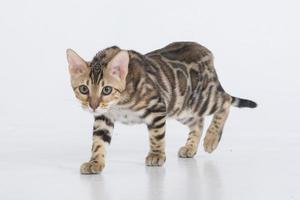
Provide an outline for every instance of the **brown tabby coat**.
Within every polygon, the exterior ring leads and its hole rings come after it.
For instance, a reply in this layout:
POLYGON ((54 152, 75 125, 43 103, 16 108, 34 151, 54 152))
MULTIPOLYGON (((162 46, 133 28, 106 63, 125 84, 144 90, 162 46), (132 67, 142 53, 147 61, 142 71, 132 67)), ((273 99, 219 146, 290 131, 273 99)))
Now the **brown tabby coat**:
POLYGON ((91 110, 95 116, 92 153, 90 161, 81 165, 81 173, 88 174, 101 172, 105 164, 105 143, 110 143, 115 120, 127 124, 146 123, 149 131, 150 150, 146 160, 146 166, 161 166, 165 161, 165 124, 167 118, 173 118, 188 126, 190 130, 186 144, 179 149, 178 156, 184 158, 193 157, 196 153, 203 130, 204 117, 208 115, 214 115, 204 139, 204 151, 211 153, 217 146, 221 138, 224 125, 231 105, 239 107, 256 107, 256 103, 249 100, 233 97, 226 93, 219 82, 213 63, 213 55, 208 49, 196 43, 190 42, 175 42, 163 48, 144 55, 134 51, 126 51, 114 46, 99 52, 91 62, 86 62, 72 50, 68 49, 67 54, 72 86, 76 96, 81 102, 84 108, 91 110))

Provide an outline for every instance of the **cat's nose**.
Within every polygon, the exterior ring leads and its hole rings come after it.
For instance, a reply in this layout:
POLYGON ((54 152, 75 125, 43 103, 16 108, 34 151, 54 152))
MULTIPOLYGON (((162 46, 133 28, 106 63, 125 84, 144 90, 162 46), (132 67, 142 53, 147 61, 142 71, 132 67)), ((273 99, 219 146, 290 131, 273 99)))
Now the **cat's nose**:
POLYGON ((98 108, 100 101, 99 99, 91 99, 89 102, 90 107, 94 110, 92 111, 94 111, 98 108))

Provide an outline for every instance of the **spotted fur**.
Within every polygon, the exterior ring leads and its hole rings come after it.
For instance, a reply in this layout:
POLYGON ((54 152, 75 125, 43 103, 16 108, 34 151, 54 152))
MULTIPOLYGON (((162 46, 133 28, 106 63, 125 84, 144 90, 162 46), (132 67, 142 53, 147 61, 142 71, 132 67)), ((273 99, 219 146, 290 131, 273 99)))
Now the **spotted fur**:
POLYGON ((193 157, 196 153, 203 130, 204 117, 210 115, 214 116, 204 139, 204 150, 210 153, 215 150, 221 138, 225 122, 231 105, 238 107, 256 107, 256 102, 231 96, 225 92, 218 79, 214 66, 212 53, 206 48, 194 42, 175 42, 165 47, 143 55, 133 50, 124 51, 115 46, 100 51, 91 62, 82 61, 81 71, 78 76, 72 72, 74 63, 72 56, 79 62, 81 58, 74 52, 68 52, 72 86, 76 96, 85 108, 93 108, 95 118, 93 136, 92 156, 90 161, 82 165, 81 173, 97 173, 103 170, 105 153, 104 143, 110 143, 115 121, 119 121, 126 124, 146 123, 149 131, 150 150, 145 162, 149 166, 162 166, 166 159, 165 150, 166 118, 173 118, 189 127, 190 131, 185 145, 179 149, 178 156, 184 158, 193 157), (113 86, 113 92, 108 96, 101 95, 101 91, 105 85, 113 86), (86 85, 91 92, 87 95, 81 95, 77 88, 82 84, 86 85), (117 56, 121 64, 112 66, 117 56), (113 80, 115 74, 119 75, 119 79, 113 80), (121 51, 125 65, 122 64, 121 51), (126 65, 126 54, 129 58, 126 65))

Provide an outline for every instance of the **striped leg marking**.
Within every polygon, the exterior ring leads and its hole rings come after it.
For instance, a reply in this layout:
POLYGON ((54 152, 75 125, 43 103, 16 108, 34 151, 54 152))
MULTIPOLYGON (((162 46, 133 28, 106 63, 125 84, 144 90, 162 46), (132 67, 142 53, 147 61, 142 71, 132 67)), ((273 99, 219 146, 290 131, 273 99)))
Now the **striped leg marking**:
POLYGON ((150 144, 150 150, 147 157, 146 156, 145 162, 147 166, 162 166, 164 163, 166 159, 165 152, 165 130, 166 116, 159 113, 155 113, 157 114, 153 114, 151 122, 148 125, 150 144))
POLYGON ((199 142, 201 138, 203 132, 203 128, 204 120, 202 117, 197 123, 189 127, 190 129, 189 135, 187 141, 185 145, 180 148, 178 152, 178 156, 182 158, 192 158, 197 152, 199 142))
POLYGON ((226 101, 223 105, 221 110, 215 113, 213 117, 212 121, 207 131, 206 135, 204 139, 204 150, 209 153, 212 153, 217 147, 222 135, 223 128, 229 113, 230 107, 230 101, 226 101))
POLYGON ((82 164, 80 170, 82 174, 95 174, 101 172, 105 166, 105 143, 106 143, 110 144, 111 138, 111 134, 113 130, 114 125, 113 121, 109 117, 103 115, 95 117, 93 136, 92 155, 90 161, 82 164))

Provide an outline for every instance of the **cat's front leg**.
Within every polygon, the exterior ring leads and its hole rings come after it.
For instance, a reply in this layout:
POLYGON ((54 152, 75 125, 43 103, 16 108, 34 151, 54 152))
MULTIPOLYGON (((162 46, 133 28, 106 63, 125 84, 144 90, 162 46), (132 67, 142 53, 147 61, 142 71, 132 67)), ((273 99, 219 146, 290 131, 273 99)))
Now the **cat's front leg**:
POLYGON ((147 166, 162 166, 164 163, 166 159, 165 152, 165 129, 166 117, 165 115, 160 113, 155 113, 157 114, 152 114, 152 119, 148 125, 149 134, 150 146, 150 150, 147 156, 145 161, 147 166))
POLYGON ((101 172, 105 166, 105 143, 106 143, 110 144, 111 138, 112 133, 114 125, 114 121, 108 116, 104 115, 100 115, 95 117, 94 125, 93 130, 93 136, 92 155, 90 161, 82 164, 80 170, 82 174, 95 174, 101 172))

